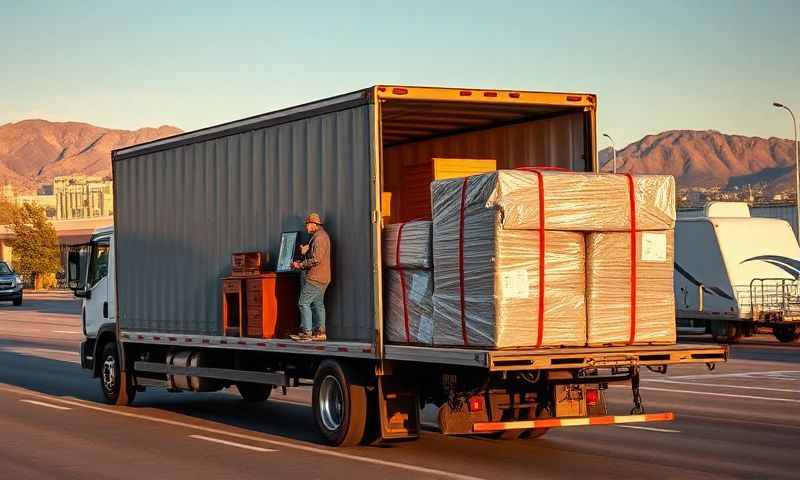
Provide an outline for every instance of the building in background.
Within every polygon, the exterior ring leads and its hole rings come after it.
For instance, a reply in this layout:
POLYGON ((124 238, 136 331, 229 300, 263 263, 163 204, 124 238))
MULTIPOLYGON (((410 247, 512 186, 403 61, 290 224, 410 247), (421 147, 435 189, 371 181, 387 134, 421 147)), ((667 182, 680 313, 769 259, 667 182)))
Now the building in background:
POLYGON ((113 212, 113 189, 111 180, 88 176, 78 175, 70 176, 55 177, 53 185, 53 191, 56 201, 56 220, 62 220, 112 216, 113 212))
POLYGON ((45 209, 46 214, 48 218, 54 218, 56 214, 56 195, 40 195, 16 195, 14 198, 14 202, 19 206, 25 203, 36 205, 45 209))

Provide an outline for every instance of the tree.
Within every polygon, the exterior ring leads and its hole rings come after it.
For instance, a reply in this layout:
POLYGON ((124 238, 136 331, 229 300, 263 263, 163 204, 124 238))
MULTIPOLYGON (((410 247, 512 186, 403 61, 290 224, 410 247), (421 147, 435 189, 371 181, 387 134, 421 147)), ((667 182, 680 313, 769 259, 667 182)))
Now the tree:
POLYGON ((23 275, 32 277, 36 288, 40 288, 43 275, 57 273, 61 267, 61 259, 56 231, 53 226, 48 220, 42 207, 26 203, 17 208, 16 214, 10 227, 14 237, 10 244, 12 250, 14 269, 23 275))
POLYGON ((7 225, 12 224, 17 211, 15 204, 4 198, 0 198, 0 225, 7 225))

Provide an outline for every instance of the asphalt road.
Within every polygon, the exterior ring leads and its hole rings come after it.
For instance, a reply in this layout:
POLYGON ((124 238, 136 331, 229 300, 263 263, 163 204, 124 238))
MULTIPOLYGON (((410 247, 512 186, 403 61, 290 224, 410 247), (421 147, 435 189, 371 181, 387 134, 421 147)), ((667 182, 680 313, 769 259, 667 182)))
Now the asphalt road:
MULTIPOLYGON (((748 339, 733 349, 733 360, 710 373, 704 366, 673 367, 667 376, 646 373, 642 392, 648 412, 675 411, 678 419, 672 423, 620 426, 575 427, 552 430, 540 439, 511 442, 470 437, 448 437, 427 430, 420 440, 373 447, 334 449, 323 445, 312 420, 307 389, 293 389, 285 397, 276 392, 271 400, 262 404, 244 404, 234 392, 172 394, 154 389, 138 394, 135 407, 110 407, 101 402, 98 381, 79 369, 77 348, 81 337, 78 302, 66 296, 27 296, 22 308, 0 303, 0 479, 108 478, 201 479, 210 478, 348 478, 494 478, 790 478, 800 478, 800 457, 795 451, 800 438, 800 346, 779 345, 766 335, 748 339)), ((630 408, 630 391, 619 386, 608 391, 611 410, 621 414, 630 408)))

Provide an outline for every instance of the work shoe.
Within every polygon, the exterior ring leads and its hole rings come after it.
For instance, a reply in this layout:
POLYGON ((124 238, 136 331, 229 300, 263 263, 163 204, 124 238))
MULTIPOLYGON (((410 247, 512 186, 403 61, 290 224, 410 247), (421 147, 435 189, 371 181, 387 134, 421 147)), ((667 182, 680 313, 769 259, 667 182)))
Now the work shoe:
POLYGON ((327 340, 326 333, 323 331, 315 331, 312 336, 311 339, 314 341, 325 341, 327 340))
POLYGON ((299 334, 291 335, 290 334, 290 339, 297 341, 310 341, 314 338, 307 331, 303 330, 297 333, 299 334))

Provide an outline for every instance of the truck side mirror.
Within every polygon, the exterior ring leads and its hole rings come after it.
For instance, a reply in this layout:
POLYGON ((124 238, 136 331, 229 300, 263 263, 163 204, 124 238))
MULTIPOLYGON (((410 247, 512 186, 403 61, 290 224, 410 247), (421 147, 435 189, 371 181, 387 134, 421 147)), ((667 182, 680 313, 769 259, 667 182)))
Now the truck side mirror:
POLYGON ((81 247, 73 247, 69 249, 68 259, 67 280, 68 286, 73 292, 76 297, 83 298, 88 298, 90 293, 86 288, 86 256, 85 249, 81 247))

